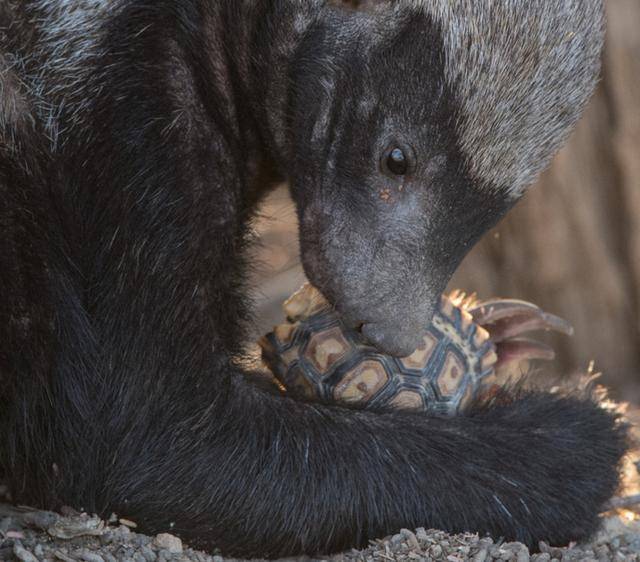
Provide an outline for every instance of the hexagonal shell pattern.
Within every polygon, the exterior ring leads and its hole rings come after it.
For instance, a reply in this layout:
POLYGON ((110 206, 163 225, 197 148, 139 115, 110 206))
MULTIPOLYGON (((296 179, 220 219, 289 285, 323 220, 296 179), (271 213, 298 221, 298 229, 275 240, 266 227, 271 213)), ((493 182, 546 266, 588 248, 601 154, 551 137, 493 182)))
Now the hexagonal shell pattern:
POLYGON ((383 364, 375 360, 367 360, 353 368, 338 384, 334 390, 334 399, 338 401, 349 402, 365 402, 371 400, 385 385, 388 381, 388 375, 383 364))
POLYGON ((310 339, 304 353, 305 359, 310 362, 316 371, 322 374, 326 373, 346 355, 349 350, 350 345, 343 335, 339 327, 335 327, 330 329, 316 333, 310 339))
POLYGON ((410 369, 421 370, 425 368, 431 357, 438 343, 434 335, 428 332, 423 338, 423 340, 419 347, 409 356, 401 358, 400 361, 405 368, 410 369))
POLYGON ((465 368, 463 363, 457 355, 451 351, 447 351, 445 360, 441 374, 437 377, 437 387, 442 397, 451 397, 456 394, 459 387, 463 380, 465 372, 465 368))
POLYGON ((390 405, 396 408, 408 410, 420 410, 424 409, 424 402, 419 393, 409 390, 402 390, 390 401, 390 405))

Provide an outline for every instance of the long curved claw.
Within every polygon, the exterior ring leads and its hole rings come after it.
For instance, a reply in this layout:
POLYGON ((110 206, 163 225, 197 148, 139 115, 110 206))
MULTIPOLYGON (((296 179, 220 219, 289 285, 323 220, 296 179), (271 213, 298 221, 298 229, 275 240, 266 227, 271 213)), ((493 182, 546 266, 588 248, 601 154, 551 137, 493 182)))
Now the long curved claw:
POLYGON ((551 331, 573 336, 573 328, 568 322, 559 317, 544 311, 539 307, 531 303, 515 299, 494 299, 480 302, 469 301, 466 307, 475 322, 487 331, 490 339, 496 347, 497 361, 494 369, 499 378, 519 377, 528 367, 530 361, 539 360, 549 361, 555 359, 555 352, 551 347, 543 343, 523 336, 538 331, 551 331))
POLYGON ((519 337, 527 333, 537 331, 553 331, 569 335, 573 335, 573 328, 564 320, 554 315, 546 313, 539 309, 529 314, 524 314, 516 315, 498 320, 492 323, 482 324, 489 332, 491 336, 491 340, 497 343, 507 340, 519 337))
POLYGON ((565 320, 552 314, 545 312, 537 306, 527 302, 513 299, 498 299, 482 302, 468 310, 476 323, 482 326, 490 333, 492 341, 496 343, 518 337, 529 332, 542 330, 559 332, 568 335, 573 335, 573 327, 565 320))

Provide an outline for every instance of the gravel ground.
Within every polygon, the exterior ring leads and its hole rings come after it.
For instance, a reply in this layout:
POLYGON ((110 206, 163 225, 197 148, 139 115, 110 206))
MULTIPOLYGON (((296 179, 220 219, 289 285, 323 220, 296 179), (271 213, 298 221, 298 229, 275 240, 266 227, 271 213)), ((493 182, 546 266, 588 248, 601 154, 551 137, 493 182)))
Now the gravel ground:
MULTIPOLYGON (((169 534, 161 534, 154 537, 136 533, 136 522, 120 519, 114 515, 107 521, 68 509, 60 514, 14 507, 0 503, 0 560, 29 562, 56 561, 114 562, 118 561, 145 562, 191 561, 198 562, 235 562, 214 553, 207 554, 189 549, 180 539, 169 534)), ((330 557, 296 559, 307 560, 380 562, 391 561, 434 561, 457 562, 468 560, 479 562, 497 560, 523 562, 530 560, 539 562, 572 561, 640 561, 640 513, 627 509, 619 509, 604 516, 601 532, 588 544, 556 548, 543 543, 539 544, 539 552, 531 554, 525 546, 519 543, 507 543, 472 534, 449 535, 441 531, 420 529, 412 531, 406 529, 395 535, 371 542, 370 547, 362 551, 351 551, 330 557)), ((640 499, 639 453, 629 457, 625 466, 623 496, 640 499)), ((0 485, 0 499, 7 498, 7 489, 0 485)), ((632 508, 640 511, 640 505, 633 505, 632 508)))
MULTIPOLYGON (((121 520, 108 524, 97 518, 84 515, 60 516, 45 512, 32 512, 15 515, 6 515, 8 508, 0 506, 0 511, 6 514, 0 521, 0 560, 17 560, 25 562, 48 561, 69 561, 106 562, 125 561, 144 562, 163 561, 232 562, 231 560, 190 550, 175 536, 163 534, 152 537, 136 533, 131 530, 132 522, 121 520)), ((470 534, 452 536, 440 531, 419 529, 414 532, 407 530, 391 537, 375 541, 365 551, 353 551, 330 557, 303 560, 333 560, 382 562, 387 561, 436 561, 459 562, 467 560, 478 562, 497 560, 523 562, 531 560, 541 562, 566 561, 640 561, 640 522, 631 520, 627 515, 615 515, 606 519, 601 533, 589 545, 571 545, 567 548, 557 548, 541 543, 539 554, 530 554, 526 546, 519 543, 502 543, 470 534)))

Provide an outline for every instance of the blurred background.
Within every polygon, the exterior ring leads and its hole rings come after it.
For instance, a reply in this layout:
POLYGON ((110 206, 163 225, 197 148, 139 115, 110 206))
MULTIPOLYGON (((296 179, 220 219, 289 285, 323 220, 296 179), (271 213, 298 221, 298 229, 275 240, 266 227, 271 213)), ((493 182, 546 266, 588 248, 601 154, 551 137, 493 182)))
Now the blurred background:
MULTIPOLYGON (((557 360, 547 368, 561 375, 586 371, 592 361, 596 371, 603 372, 602 381, 611 387, 616 398, 640 404, 640 0, 610 0, 607 4, 608 28, 602 79, 586 113, 570 141, 538 183, 498 227, 489 233, 465 260, 449 287, 460 288, 479 297, 504 296, 529 300, 570 321, 576 330, 573 337, 546 335, 546 340, 557 350, 557 360)), ((265 201, 256 224, 258 242, 254 250, 257 264, 253 279, 257 309, 256 338, 282 320, 281 303, 306 280, 299 263, 295 213, 285 188, 280 188, 265 201)))

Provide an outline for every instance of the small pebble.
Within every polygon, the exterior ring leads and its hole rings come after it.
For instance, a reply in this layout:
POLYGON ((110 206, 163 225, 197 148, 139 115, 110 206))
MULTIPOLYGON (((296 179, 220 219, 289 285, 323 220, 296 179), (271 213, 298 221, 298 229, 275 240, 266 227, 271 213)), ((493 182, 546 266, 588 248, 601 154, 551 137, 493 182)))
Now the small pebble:
POLYGON ((547 553, 539 553, 541 554, 537 554, 532 557, 532 562, 550 562, 551 558, 551 556, 547 553))
POLYGON ((76 560, 72 558, 67 555, 66 551, 60 550, 56 550, 54 553, 54 557, 59 560, 61 560, 64 562, 76 562, 76 560))
POLYGON ((627 547, 631 552, 636 554, 640 554, 640 537, 639 537, 628 542, 627 547))
POLYGON ((86 550, 83 550, 78 553, 74 554, 76 558, 85 562, 104 562, 104 558, 97 554, 90 552, 86 550))
POLYGON ((549 553, 553 560, 554 558, 561 559, 563 555, 563 549, 555 547, 551 547, 550 545, 543 541, 539 542, 539 548, 542 553, 549 553))
POLYGON ((15 543, 13 550, 13 554, 22 562, 39 562, 37 558, 30 552, 24 548, 19 543, 15 543))
POLYGON ((182 541, 177 537, 173 535, 166 533, 162 533, 155 536, 154 542, 158 548, 166 550, 173 554, 180 553, 183 551, 182 541))
POLYGON ((429 538, 427 533, 425 529, 423 528, 418 528, 416 531, 416 536, 418 540, 423 542, 427 542, 429 538))
POLYGON ((481 550, 476 553, 473 559, 473 562, 484 562, 487 558, 489 553, 488 549, 484 548, 481 549, 481 550))
POLYGON ((610 542, 611 546, 615 549, 619 549, 621 545, 621 542, 620 537, 614 537, 610 542))
POLYGON ((154 562, 157 560, 157 556, 155 552, 148 546, 143 546, 140 551, 143 556, 147 562, 154 562))
POLYGON ((610 552, 609 548, 605 545, 598 545, 595 550, 595 554, 598 559, 608 560, 610 557, 610 552))
POLYGON ((420 545, 416 536, 413 532, 407 529, 402 529, 401 532, 410 548, 415 550, 420 551, 420 545))
POLYGON ((154 540, 152 538, 145 535, 133 533, 130 539, 130 543, 135 546, 140 548, 148 545, 154 540))
POLYGON ((5 537, 9 539, 24 539, 24 534, 20 531, 15 531, 11 530, 6 532, 5 537))

